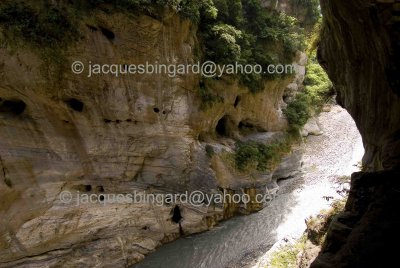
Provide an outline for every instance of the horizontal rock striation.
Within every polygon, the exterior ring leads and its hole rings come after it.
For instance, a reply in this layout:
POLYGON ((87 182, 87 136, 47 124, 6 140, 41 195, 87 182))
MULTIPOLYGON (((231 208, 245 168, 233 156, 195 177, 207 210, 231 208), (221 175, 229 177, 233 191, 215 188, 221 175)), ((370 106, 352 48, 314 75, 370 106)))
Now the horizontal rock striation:
MULTIPOLYGON (((157 247, 182 235, 205 231, 221 220, 239 213, 248 213, 262 208, 260 204, 234 206, 230 204, 198 208, 186 205, 167 204, 160 206, 145 203, 123 204, 76 204, 75 195, 70 203, 63 203, 58 196, 65 191, 93 194, 125 194, 137 191, 149 193, 175 193, 198 190, 208 193, 215 193, 225 189, 230 193, 265 194, 267 186, 277 187, 274 172, 243 177, 233 172, 225 173, 230 168, 206 154, 207 145, 231 152, 236 138, 242 137, 240 126, 245 125, 262 132, 284 132, 288 124, 280 111, 285 87, 292 82, 290 78, 266 83, 264 91, 252 95, 232 78, 213 82, 211 86, 225 101, 207 110, 200 110, 201 100, 198 91, 200 79, 197 75, 179 75, 173 78, 163 75, 132 75, 116 77, 109 75, 90 77, 73 74, 68 65, 78 60, 86 64, 90 62, 99 64, 192 63, 196 61, 195 52, 199 45, 196 27, 190 22, 167 10, 160 20, 150 16, 94 11, 91 18, 80 28, 82 38, 58 56, 65 65, 56 65, 43 60, 42 55, 27 45, 15 49, 4 46, 0 50, 0 267, 112 267, 125 267, 137 262, 157 247)), ((297 152, 295 157, 287 159, 279 170, 286 178, 300 166, 301 157, 297 152)))

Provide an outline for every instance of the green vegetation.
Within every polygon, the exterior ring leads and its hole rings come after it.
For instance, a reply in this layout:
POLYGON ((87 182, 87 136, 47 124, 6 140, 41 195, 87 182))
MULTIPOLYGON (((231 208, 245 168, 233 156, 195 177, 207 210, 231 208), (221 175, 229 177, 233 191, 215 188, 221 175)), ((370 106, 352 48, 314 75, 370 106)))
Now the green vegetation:
POLYGON ((207 57, 212 58, 222 64, 232 63, 236 61, 240 60, 241 54, 241 47, 239 43, 243 36, 243 32, 230 25, 221 23, 212 26, 209 33, 209 38, 207 45, 208 46, 207 57))
MULTIPOLYGON (((137 13, 144 12, 153 16, 159 16, 165 8, 170 8, 180 14, 184 17, 190 19, 197 24, 200 20, 200 10, 208 7, 212 8, 212 1, 210 0, 201 1, 195 0, 91 0, 87 1, 81 0, 73 0, 75 7, 79 10, 86 10, 101 9, 107 12, 112 12, 116 10, 124 12, 125 11, 132 13, 137 13)), ((206 10, 210 12, 210 9, 206 10)))
POLYGON ((209 17, 216 16, 217 12, 211 0, 202 1, 192 0, 87 0, 72 0, 67 2, 55 4, 53 1, 47 0, 35 3, 29 3, 29 1, 19 0, 15 1, 5 1, 0 4, 0 27, 7 31, 6 33, 18 38, 22 38, 25 42, 39 46, 52 47, 62 46, 79 39, 79 22, 86 13, 96 9, 102 10, 107 13, 111 13, 117 11, 131 13, 144 13, 161 18, 160 14, 167 8, 173 9, 183 17, 188 18, 199 24, 200 20, 200 11, 202 11, 204 16, 209 17))
POLYGON ((322 31, 323 27, 323 21, 321 17, 314 25, 312 30, 308 37, 307 38, 307 54, 312 55, 316 51, 320 41, 320 35, 322 31))
POLYGON ((325 103, 326 103, 332 98, 334 93, 332 84, 326 73, 316 61, 315 57, 310 59, 310 60, 306 68, 306 74, 304 83, 305 87, 304 92, 297 94, 293 100, 288 105, 284 111, 283 111, 287 118, 292 130, 298 130, 303 127, 314 112, 319 113, 325 103))
POLYGON ((38 46, 55 47, 62 46, 73 40, 77 40, 79 36, 76 25, 71 18, 73 16, 55 7, 43 9, 36 9, 22 2, 8 2, 0 6, 0 24, 12 37, 21 38, 26 42, 38 46))
POLYGON ((309 97, 311 106, 318 112, 327 101, 332 98, 334 93, 332 84, 327 74, 319 64, 317 61, 314 53, 310 58, 306 70, 306 75, 304 83, 305 87, 305 92, 309 97))
MULTIPOLYGON (((227 64, 237 62, 241 64, 260 64, 265 71, 270 64, 285 63, 290 63, 294 57, 296 51, 305 47, 303 31, 299 26, 296 19, 285 14, 272 10, 267 10, 261 6, 261 0, 214 0, 214 6, 208 6, 202 9, 200 29, 200 34, 204 45, 203 49, 206 60, 211 60, 219 64, 227 64), (217 14, 216 16, 204 15, 205 14, 217 14), (210 12, 210 10, 218 12, 210 12)), ((251 92, 256 92, 263 89, 263 79, 277 79, 280 76, 267 74, 244 74, 239 77, 242 84, 248 87, 251 92)))
POLYGON ((6 38, 2 41, 8 46, 11 47, 28 46, 39 55, 40 55, 44 62, 42 70, 46 77, 54 79, 54 81, 59 80, 63 77, 66 66, 66 48, 72 43, 80 39, 81 36, 76 18, 71 10, 62 8, 54 5, 41 5, 37 3, 27 3, 24 1, 8 1, 0 4, 0 29, 6 38))
POLYGON ((293 244, 284 245, 280 247, 279 248, 278 250, 272 253, 270 259, 268 268, 296 268, 297 266, 297 255, 304 250, 306 241, 307 240, 305 235, 303 235, 300 239, 293 244))
POLYGON ((334 217, 339 213, 344 210, 346 199, 341 199, 333 202, 330 208, 326 210, 319 212, 317 216, 308 218, 306 221, 307 228, 305 232, 302 237, 298 239, 295 243, 291 244, 283 245, 276 251, 271 254, 268 267, 273 268, 293 268, 298 267, 297 260, 298 255, 306 250, 306 245, 310 242, 316 246, 322 247, 324 243, 327 231, 334 217))
POLYGON ((344 210, 347 198, 343 199, 337 200, 332 203, 330 208, 326 210, 322 210, 317 216, 310 218, 306 220, 307 229, 306 234, 307 232, 307 238, 315 245, 323 245, 329 226, 335 216, 339 213, 344 210))
MULTIPOLYGON (((57 4, 49 0, 33 3, 22 0, 6 1, 0 4, 0 28, 9 40, 21 40, 26 44, 36 47, 48 66, 55 65, 63 66, 65 48, 81 38, 80 25, 82 18, 92 11, 97 9, 109 13, 116 11, 130 13, 145 13, 160 19, 164 11, 169 8, 199 25, 199 34, 201 46, 201 52, 199 56, 204 61, 211 60, 219 64, 239 63, 243 64, 260 64, 265 71, 270 64, 282 64, 291 63, 297 50, 305 49, 305 39, 304 32, 295 18, 274 10, 266 10, 261 4, 261 0, 114 0, 73 0, 57 4)), ((252 92, 257 92, 263 89, 265 80, 282 78, 282 75, 259 74, 252 73, 239 75, 240 82, 252 92)), ((209 89, 200 87, 199 93, 204 103, 203 108, 207 108, 217 103, 223 102, 222 98, 215 94, 209 89)), ((313 102, 319 102, 319 96, 315 92, 319 90, 315 77, 309 77, 309 90, 313 102)), ((316 1, 297 0, 299 6, 305 6, 312 13, 320 10, 315 5, 316 1)), ((56 69, 63 70, 61 66, 56 69)), ((314 68, 314 72, 320 71, 314 68)))
POLYGON ((287 118, 292 130, 297 131, 303 127, 313 113, 319 113, 324 105, 333 97, 334 92, 332 83, 324 70, 317 61, 315 52, 319 39, 319 34, 322 28, 322 23, 320 19, 316 24, 313 31, 310 35, 308 46, 308 52, 309 56, 304 83, 304 92, 299 93, 288 105, 286 109, 283 111, 287 118))
POLYGON ((284 111, 283 111, 286 116, 290 126, 293 130, 300 130, 307 122, 311 115, 310 106, 310 99, 308 95, 304 93, 301 93, 297 94, 293 101, 290 102, 284 111))
POLYGON ((309 97, 311 106, 316 112, 320 112, 322 106, 330 100, 334 94, 333 85, 324 69, 320 65, 317 60, 316 54, 316 50, 320 39, 320 33, 322 29, 323 25, 321 19, 319 19, 309 37, 308 42, 308 54, 309 58, 308 63, 306 67, 306 74, 304 82, 305 88, 305 92, 309 97))
POLYGON ((291 148, 291 144, 289 139, 283 141, 270 144, 265 144, 258 142, 253 141, 243 142, 238 142, 236 145, 236 149, 234 155, 235 165, 238 170, 244 172, 252 170, 262 171, 266 171, 271 170, 279 163, 284 155, 290 152, 291 148))

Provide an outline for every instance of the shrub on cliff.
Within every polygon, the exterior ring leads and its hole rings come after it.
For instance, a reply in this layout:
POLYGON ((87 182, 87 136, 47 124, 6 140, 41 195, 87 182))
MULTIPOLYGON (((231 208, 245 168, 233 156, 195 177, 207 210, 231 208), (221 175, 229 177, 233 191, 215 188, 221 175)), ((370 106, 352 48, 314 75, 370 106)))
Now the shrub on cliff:
MULTIPOLYGON (((9 0, 0 4, 0 27, 6 30, 8 34, 21 38, 24 42, 35 45, 42 50, 49 48, 59 48, 79 39, 79 26, 80 20, 94 9, 100 9, 107 13, 115 11, 133 13, 144 13, 161 19, 166 9, 172 9, 183 17, 191 20, 199 26, 199 39, 203 49, 203 60, 211 60, 219 64, 235 63, 256 65, 260 64, 265 71, 270 64, 287 63, 291 62, 296 51, 304 47, 304 38, 300 27, 295 19, 283 13, 264 8, 259 0, 133 0, 74 0, 62 2, 46 1, 33 4, 22 0, 15 2, 9 0)), ((246 86, 251 92, 257 92, 264 89, 264 80, 280 78, 282 75, 271 75, 267 72, 259 74, 241 74, 237 76, 242 85, 246 86)), ((58 55, 59 51, 51 54, 58 55)), ((58 58, 51 56, 52 60, 58 58)))
POLYGON ((307 234, 307 238, 315 245, 321 245, 324 243, 325 237, 329 227, 335 216, 344 210, 347 199, 347 197, 343 199, 336 200, 331 204, 329 209, 322 210, 316 217, 311 217, 306 220, 306 224, 307 228, 306 232, 307 234))
POLYGON ((326 73, 316 60, 314 52, 310 58, 306 70, 306 74, 304 82, 305 87, 304 92, 300 93, 291 101, 283 112, 286 116, 292 130, 299 130, 305 125, 313 112, 319 113, 325 103, 326 103, 333 97, 334 93, 333 87, 331 81, 326 73))
POLYGON ((225 24, 215 24, 211 29, 208 44, 212 49, 208 48, 207 51, 207 57, 211 58, 220 63, 231 63, 240 59, 241 55, 241 47, 239 43, 243 36, 242 32, 231 25, 225 24))
POLYGON ((311 104, 316 111, 318 112, 321 108, 334 94, 333 87, 332 83, 326 73, 316 60, 315 56, 312 56, 306 69, 306 74, 304 83, 305 87, 305 93, 309 96, 311 104))
POLYGON ((201 0, 203 1, 195 0, 91 0, 87 1, 79 0, 72 0, 79 8, 88 10, 98 8, 102 8, 106 10, 115 9, 133 12, 144 12, 152 15, 157 14, 166 8, 169 8, 175 11, 184 17, 189 19, 196 23, 199 23, 201 10, 207 17, 216 17, 217 11, 213 4, 212 0, 201 0))
MULTIPOLYGON (((268 10, 261 6, 261 0, 249 0, 245 1, 235 0, 214 0, 214 6, 218 12, 215 18, 206 18, 203 14, 200 26, 200 34, 203 44, 205 55, 205 60, 211 60, 221 64, 233 63, 237 62, 243 64, 260 64, 265 71, 270 64, 285 63, 289 63, 292 61, 296 51, 304 48, 304 38, 302 29, 299 27, 296 19, 285 14, 272 10, 268 10)), ((280 75, 270 75, 267 71, 263 74, 241 74, 239 78, 242 84, 248 87, 251 92, 256 92, 263 89, 263 79, 277 79, 280 75)))
POLYGON ((237 142, 234 157, 236 168, 240 171, 247 171, 251 170, 266 171, 274 169, 276 165, 280 162, 284 154, 290 152, 291 145, 289 140, 285 140, 283 141, 270 144, 265 144, 258 142, 253 141, 241 142, 237 142))
POLYGON ((74 24, 69 15, 57 8, 53 7, 46 9, 36 9, 22 2, 18 3, 12 2, 8 2, 0 6, 0 24, 7 34, 16 37, 22 38, 25 42, 39 46, 45 46, 52 47, 65 45, 69 42, 78 38, 79 34, 74 24))
POLYGON ((293 130, 298 130, 302 128, 307 122, 311 115, 310 110, 310 99, 308 95, 304 93, 301 93, 297 94, 293 101, 291 101, 283 112, 284 112, 290 125, 293 130))

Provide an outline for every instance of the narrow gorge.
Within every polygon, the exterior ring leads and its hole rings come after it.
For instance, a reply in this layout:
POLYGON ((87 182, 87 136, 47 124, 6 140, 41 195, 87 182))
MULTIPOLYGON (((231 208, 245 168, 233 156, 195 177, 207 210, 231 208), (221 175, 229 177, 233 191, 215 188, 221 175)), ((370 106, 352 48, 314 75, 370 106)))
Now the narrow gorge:
POLYGON ((5 1, 0 2, 0 218, 0 267, 253 267, 391 267, 396 254, 387 241, 398 239, 399 220, 395 208, 399 201, 398 168, 400 156, 399 131, 399 42, 400 5, 399 1, 291 0, 80 0, 5 1), (323 243, 311 253, 304 251, 295 266, 273 266, 270 253, 281 245, 300 238, 308 226, 307 219, 340 199, 344 202, 349 195, 345 208, 332 218, 323 243))

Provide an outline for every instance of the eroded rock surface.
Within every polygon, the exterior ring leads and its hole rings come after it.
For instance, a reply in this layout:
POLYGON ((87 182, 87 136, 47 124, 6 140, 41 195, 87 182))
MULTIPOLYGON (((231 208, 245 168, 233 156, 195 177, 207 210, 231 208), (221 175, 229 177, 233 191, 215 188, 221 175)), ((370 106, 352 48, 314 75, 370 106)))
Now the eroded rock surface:
MULTIPOLYGON (((226 165, 207 155, 205 146, 213 144, 222 150, 232 150, 235 138, 243 136, 239 126, 245 125, 262 132, 281 132, 286 130, 287 123, 281 112, 282 98, 286 87, 293 79, 278 80, 265 84, 266 90, 252 95, 235 81, 224 79, 210 85, 225 101, 205 111, 200 109, 199 76, 188 75, 171 78, 166 75, 119 76, 103 75, 95 77, 73 74, 68 67, 62 70, 62 77, 57 76, 55 66, 47 65, 38 54, 25 46, 14 51, 1 47, 0 54, 0 267, 82 267, 124 267, 135 263, 157 247, 182 235, 206 230, 221 220, 239 212, 246 213, 260 209, 260 206, 219 206, 197 208, 185 205, 179 206, 180 225, 174 221, 175 204, 160 206, 139 203, 129 204, 78 204, 75 196, 69 204, 62 203, 58 195, 64 191, 92 194, 124 194, 136 191, 151 193, 178 193, 184 191, 200 190, 206 193, 215 193, 224 188, 230 192, 249 193, 265 192, 266 186, 274 185, 273 172, 253 174, 245 177, 230 171, 226 165)), ((76 60, 101 64, 185 63, 195 63, 194 51, 198 45, 195 26, 175 14, 166 13, 162 21, 143 15, 108 14, 95 12, 92 25, 82 26, 83 39, 67 51, 67 66, 76 60)))

